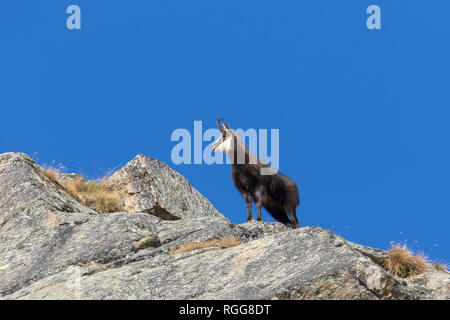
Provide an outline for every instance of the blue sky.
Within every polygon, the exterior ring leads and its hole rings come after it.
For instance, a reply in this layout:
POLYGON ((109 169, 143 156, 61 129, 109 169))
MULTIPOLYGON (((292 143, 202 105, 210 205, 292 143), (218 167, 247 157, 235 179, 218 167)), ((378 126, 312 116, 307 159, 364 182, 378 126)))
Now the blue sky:
MULTIPOLYGON (((69 170, 94 178, 122 165, 140 152, 165 162, 181 173, 227 217, 238 224, 247 218, 244 203, 231 181, 231 167, 222 165, 173 165, 170 155, 173 145, 169 135, 177 128, 193 129, 193 120, 202 120, 204 128, 214 128, 216 118, 222 115, 233 128, 280 128, 280 171, 296 180, 300 190, 301 204, 297 211, 301 226, 315 225, 332 230, 350 240, 387 250, 391 241, 406 241, 413 250, 426 252, 431 258, 450 261, 449 216, 450 171, 449 127, 450 105, 450 25, 448 19, 450 4, 448 0, 426 1, 260 1, 164 1, 18 1, 0 1, 0 105, 1 111, 0 152, 18 151, 36 155, 41 163, 61 163, 69 170), (66 8, 71 4, 79 5, 82 12, 82 30, 66 29, 66 8), (366 8, 372 4, 381 6, 382 30, 366 29, 366 8)), ((270 216, 263 211, 263 217, 270 222, 270 216)))

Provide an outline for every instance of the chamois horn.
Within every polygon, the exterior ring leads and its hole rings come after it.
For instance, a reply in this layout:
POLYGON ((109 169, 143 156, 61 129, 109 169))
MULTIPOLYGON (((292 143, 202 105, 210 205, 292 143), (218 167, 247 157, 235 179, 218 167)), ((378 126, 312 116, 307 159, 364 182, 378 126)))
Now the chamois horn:
POLYGON ((221 125, 220 122, 221 121, 223 121, 223 118, 218 118, 217 121, 217 125, 221 133, 224 134, 224 130, 221 125))
POLYGON ((230 129, 229 125, 227 125, 227 124, 223 122, 223 118, 219 118, 217 121, 217 123, 219 127, 219 128, 221 131, 222 133, 222 130, 219 125, 220 121, 222 121, 222 125, 227 129, 230 129))

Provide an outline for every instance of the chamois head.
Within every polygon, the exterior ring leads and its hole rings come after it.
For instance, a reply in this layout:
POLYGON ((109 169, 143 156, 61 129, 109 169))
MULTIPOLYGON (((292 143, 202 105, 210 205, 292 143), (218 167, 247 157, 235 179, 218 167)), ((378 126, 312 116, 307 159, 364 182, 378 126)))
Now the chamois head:
POLYGON ((232 151, 233 147, 233 139, 236 135, 234 131, 230 129, 230 127, 225 123, 221 124, 222 118, 217 119, 217 125, 221 133, 221 136, 213 143, 211 147, 214 152, 221 152, 228 153, 232 151))

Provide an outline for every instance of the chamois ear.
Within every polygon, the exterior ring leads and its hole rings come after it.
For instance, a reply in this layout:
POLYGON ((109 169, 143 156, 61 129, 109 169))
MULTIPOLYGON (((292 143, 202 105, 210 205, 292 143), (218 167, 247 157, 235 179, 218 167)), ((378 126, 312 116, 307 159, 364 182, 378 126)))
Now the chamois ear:
POLYGON ((226 131, 229 136, 234 136, 232 137, 236 136, 236 133, 231 129, 226 129, 226 131))
POLYGON ((218 118, 217 121, 217 125, 221 133, 225 136, 225 133, 230 135, 231 136, 236 136, 236 135, 232 129, 231 129, 229 125, 224 122, 223 123, 223 118, 218 118))

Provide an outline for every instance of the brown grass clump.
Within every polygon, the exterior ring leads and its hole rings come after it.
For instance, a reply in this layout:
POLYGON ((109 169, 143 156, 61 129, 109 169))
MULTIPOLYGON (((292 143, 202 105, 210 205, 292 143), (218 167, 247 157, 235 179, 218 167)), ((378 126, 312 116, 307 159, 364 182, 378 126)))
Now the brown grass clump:
POLYGON ((400 277, 405 278, 423 273, 426 270, 433 267, 429 262, 427 257, 423 254, 414 254, 404 245, 394 244, 388 252, 387 258, 384 258, 383 265, 391 274, 396 275, 400 277))
POLYGON ((71 196, 87 206, 100 213, 104 213, 122 211, 124 210, 121 200, 121 193, 103 179, 96 181, 88 181, 79 176, 69 179, 61 179, 60 174, 61 172, 59 168, 51 167, 45 167, 40 170, 49 180, 58 184, 71 196))
POLYGON ((60 165, 55 167, 56 166, 49 166, 45 165, 41 168, 41 172, 51 181, 56 183, 59 178, 59 174, 64 170, 64 167, 60 165))
POLYGON ((226 248, 233 247, 238 245, 241 244, 241 240, 235 237, 231 237, 229 238, 217 239, 199 242, 191 242, 183 244, 172 251, 175 254, 187 252, 203 248, 213 247, 226 248))
POLYGON ((42 172, 50 181, 55 182, 58 180, 58 176, 59 176, 57 172, 53 170, 47 169, 43 169, 42 172))

